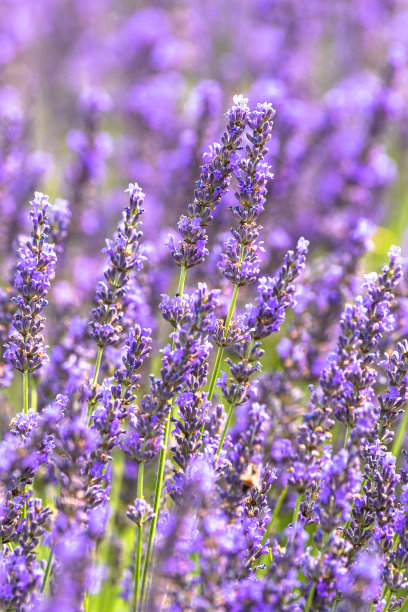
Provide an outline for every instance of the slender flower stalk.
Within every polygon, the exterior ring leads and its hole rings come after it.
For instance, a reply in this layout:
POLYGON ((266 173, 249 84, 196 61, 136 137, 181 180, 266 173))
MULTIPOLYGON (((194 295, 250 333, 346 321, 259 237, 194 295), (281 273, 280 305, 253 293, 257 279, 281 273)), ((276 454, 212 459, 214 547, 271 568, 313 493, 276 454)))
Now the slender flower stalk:
POLYGON ((262 541, 263 545, 265 543, 272 529, 277 518, 288 491, 288 486, 285 486, 281 492, 276 504, 270 521, 266 529, 265 534, 262 541))
MULTIPOLYGON (((209 385, 208 392, 208 398, 210 402, 212 399, 216 384, 217 379, 221 365, 222 359, 224 352, 224 343, 218 347, 218 348, 214 365, 209 385)), ((223 331, 224 331, 224 339, 227 339, 231 323, 232 318, 235 308, 239 289, 239 285, 235 285, 231 299, 223 331)))
POLYGON ((31 236, 25 243, 20 246, 19 255, 15 276, 15 287, 18 295, 13 299, 16 305, 16 312, 12 321, 13 330, 5 346, 6 350, 4 356, 10 362, 12 366, 23 374, 23 402, 24 412, 28 415, 29 399, 29 374, 39 369, 48 358, 44 341, 41 332, 44 328, 44 317, 40 314, 47 304, 46 296, 50 287, 50 282, 54 275, 54 268, 56 261, 54 245, 49 242, 50 228, 47 212, 49 207, 48 196, 36 191, 34 199, 31 203, 33 209, 30 213, 30 219, 33 225, 31 236))
POLYGON ((256 109, 249 114, 248 123, 250 131, 247 135, 248 143, 245 150, 248 157, 240 160, 238 164, 238 189, 235 195, 237 202, 235 206, 229 207, 238 225, 231 228, 232 237, 225 244, 225 250, 218 265, 223 275, 232 283, 234 288, 228 311, 227 317, 224 326, 220 321, 224 334, 220 339, 217 333, 218 349, 207 397, 211 401, 219 373, 225 346, 232 343, 229 339, 229 331, 237 299, 239 288, 255 281, 259 272, 259 261, 258 252, 262 246, 257 243, 260 228, 257 224, 257 218, 263 210, 266 199, 266 189, 267 181, 273 177, 270 166, 263 161, 268 151, 266 146, 271 137, 273 124, 272 120, 275 112, 270 103, 256 105, 256 109))
MULTIPOLYGON (((140 521, 137 525, 137 539, 136 550, 135 567, 134 588, 133 603, 132 612, 137 612, 139 603, 140 572, 141 570, 142 542, 142 524, 140 521)), ((142 462, 138 464, 137 497, 139 500, 143 500, 143 483, 144 463, 142 462)))

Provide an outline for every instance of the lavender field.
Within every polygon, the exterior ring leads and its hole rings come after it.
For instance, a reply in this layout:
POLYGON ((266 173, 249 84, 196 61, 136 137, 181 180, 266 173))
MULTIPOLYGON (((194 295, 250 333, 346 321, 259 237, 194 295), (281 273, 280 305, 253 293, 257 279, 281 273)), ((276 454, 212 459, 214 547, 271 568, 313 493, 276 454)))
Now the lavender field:
POLYGON ((408 0, 0 0, 0 611, 9 612, 408 612, 408 0))

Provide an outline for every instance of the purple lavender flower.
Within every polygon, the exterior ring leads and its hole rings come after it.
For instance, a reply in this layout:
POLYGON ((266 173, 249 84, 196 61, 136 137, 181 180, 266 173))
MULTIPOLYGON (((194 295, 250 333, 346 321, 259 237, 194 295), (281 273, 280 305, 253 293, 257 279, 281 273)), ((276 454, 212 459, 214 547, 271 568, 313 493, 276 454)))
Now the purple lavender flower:
POLYGON ((259 258, 258 253, 261 247, 256 241, 259 234, 257 219, 263 208, 266 198, 266 183, 272 176, 269 165, 263 162, 264 158, 268 151, 266 145, 270 138, 273 124, 272 119, 275 113, 270 103, 257 104, 257 108, 248 115, 248 123, 251 133, 246 135, 250 143, 246 148, 248 158, 238 161, 238 190, 235 195, 238 204, 230 207, 235 220, 240 224, 236 227, 231 228, 232 237, 224 244, 225 250, 218 266, 224 276, 233 284, 239 286, 245 285, 255 281, 259 272, 259 258))
MULTIPOLYGON (((163 349, 162 366, 159 379, 152 377, 150 387, 150 394, 142 397, 138 414, 134 415, 131 420, 131 426, 126 435, 123 445, 124 450, 138 462, 148 462, 158 453, 161 443, 165 421, 171 408, 171 401, 175 395, 183 390, 192 388, 196 391, 205 384, 206 370, 201 371, 201 365, 207 361, 211 346, 206 338, 209 318, 217 304, 217 292, 209 292, 204 284, 200 284, 198 291, 190 297, 188 321, 176 329, 172 336, 174 344, 174 349, 169 344, 163 349)), ((178 302, 173 302, 173 312, 172 319, 179 308, 178 302)))
POLYGON ((236 364, 230 359, 226 359, 230 369, 230 378, 223 372, 219 382, 222 393, 230 405, 228 415, 218 448, 217 455, 221 451, 228 428, 235 408, 249 399, 255 394, 255 389, 251 387, 250 380, 253 374, 260 370, 260 359, 264 353, 260 343, 260 339, 278 331, 285 318, 285 311, 294 304, 293 296, 295 289, 293 284, 297 277, 304 268, 308 242, 302 238, 298 242, 296 253, 289 251, 286 256, 277 278, 264 278, 260 280, 258 287, 257 305, 250 305, 246 307, 245 324, 248 334, 238 343, 234 345, 234 352, 239 356, 239 360, 236 364))
POLYGON ((87 461, 85 471, 87 479, 88 490, 86 496, 87 508, 94 508, 108 501, 108 491, 111 476, 107 468, 108 462, 112 460, 113 449, 119 445, 125 433, 123 424, 130 416, 134 418, 134 412, 133 403, 136 398, 135 394, 139 387, 140 376, 137 372, 142 367, 144 360, 148 357, 151 346, 150 330, 142 329, 137 326, 129 332, 122 358, 122 367, 118 368, 115 372, 113 381, 105 381, 92 416, 91 430, 98 433, 99 438, 87 461))
POLYGON ((205 229, 211 222, 213 218, 213 213, 228 188, 231 176, 237 164, 236 153, 240 147, 242 136, 246 126, 248 114, 247 99, 242 96, 234 96, 234 105, 226 113, 228 121, 226 129, 221 138, 221 144, 215 143, 210 149, 208 163, 202 166, 200 178, 197 182, 194 194, 194 202, 188 206, 188 216, 181 216, 178 225, 182 240, 175 244, 174 236, 170 235, 168 244, 174 260, 178 265, 187 268, 193 267, 203 261, 208 254, 206 244, 208 239, 205 229))
POLYGON ((54 246, 48 240, 50 229, 47 212, 49 206, 48 197, 36 191, 34 200, 30 203, 34 206, 30 216, 33 226, 31 237, 19 248, 19 260, 16 268, 15 281, 15 287, 18 294, 14 299, 17 309, 13 319, 13 325, 14 331, 10 334, 4 355, 15 368, 21 372, 29 373, 39 368, 48 357, 46 353, 46 346, 41 332, 44 327, 44 317, 40 314, 47 304, 45 297, 50 287, 50 282, 54 275, 54 267, 56 260, 54 246))
POLYGON ((113 240, 107 240, 107 245, 104 250, 109 258, 109 263, 104 272, 105 281, 101 281, 96 292, 97 306, 92 310, 91 336, 100 348, 118 343, 122 329, 121 324, 123 316, 123 298, 126 293, 130 270, 138 270, 142 269, 144 257, 139 249, 139 243, 142 233, 138 228, 140 223, 139 219, 144 211, 142 207, 144 195, 140 187, 136 184, 130 184, 127 191, 130 197, 129 206, 124 209, 122 222, 119 224, 113 240))

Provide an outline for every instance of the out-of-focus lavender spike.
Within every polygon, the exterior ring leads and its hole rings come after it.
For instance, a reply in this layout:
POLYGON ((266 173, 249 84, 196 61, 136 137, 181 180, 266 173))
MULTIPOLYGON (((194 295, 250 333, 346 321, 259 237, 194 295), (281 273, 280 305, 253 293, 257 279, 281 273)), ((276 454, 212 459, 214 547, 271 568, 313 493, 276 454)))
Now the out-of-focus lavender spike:
POLYGON ((112 100, 105 91, 94 88, 87 88, 82 91, 78 100, 77 107, 82 129, 71 129, 67 135, 67 144, 70 150, 74 153, 75 157, 69 164, 66 170, 65 177, 67 183, 69 196, 74 211, 73 230, 76 234, 82 229, 86 229, 85 215, 97 214, 93 209, 92 202, 95 198, 96 188, 100 187, 105 174, 105 160, 112 152, 112 143, 110 135, 100 130, 101 121, 104 114, 108 112, 112 106, 112 100), (87 210, 82 210, 87 203, 87 210))

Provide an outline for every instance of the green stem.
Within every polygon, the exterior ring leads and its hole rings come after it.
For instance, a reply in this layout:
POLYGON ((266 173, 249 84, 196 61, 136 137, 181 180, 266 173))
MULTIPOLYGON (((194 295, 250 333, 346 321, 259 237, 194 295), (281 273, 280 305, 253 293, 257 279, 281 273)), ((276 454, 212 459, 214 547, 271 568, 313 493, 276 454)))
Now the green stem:
MULTIPOLYGON (((388 611, 391 600, 392 595, 392 591, 389 591, 388 596, 386 600, 386 604, 384 610, 383 608, 383 612, 387 612, 388 611)), ((385 597, 385 592, 384 595, 385 597)))
POLYGON ((286 486, 282 491, 279 497, 273 512, 272 517, 266 529, 264 536, 262 540, 262 544, 265 544, 266 541, 272 528, 275 521, 278 515, 283 502, 286 496, 288 490, 288 486, 286 486))
POLYGON ((154 513, 154 516, 150 524, 148 541, 143 569, 140 598, 141 604, 141 609, 143 609, 143 605, 146 594, 146 589, 150 563, 151 561, 157 524, 160 501, 162 489, 166 454, 169 436, 171 418, 171 414, 170 412, 166 422, 163 445, 159 455, 159 464, 157 476, 153 509, 154 513))
MULTIPOLYGON (((185 281, 186 273, 186 269, 183 265, 180 269, 180 275, 179 280, 178 291, 177 295, 182 297, 184 290, 185 281)), ((172 350, 176 349, 175 348, 175 342, 173 338, 172 343, 172 350)))
POLYGON ((29 401, 28 397, 29 389, 29 380, 28 378, 29 374, 27 370, 23 372, 23 405, 24 413, 28 415, 28 409, 29 401))
MULTIPOLYGON (((210 382, 208 393, 208 400, 211 400, 214 392, 215 386, 219 371, 223 353, 224 349, 223 347, 219 347, 218 350, 215 363, 210 382)), ((238 285, 234 285, 234 289, 230 303, 225 324, 225 329, 224 336, 226 337, 228 333, 232 318, 236 303, 239 287, 238 285)))
MULTIPOLYGON (((222 358, 224 351, 224 347, 220 346, 218 349, 210 382, 207 397, 209 401, 211 401, 214 391, 221 364, 222 358)), ((225 328, 224 337, 226 337, 228 333, 232 318, 236 303, 239 287, 238 285, 234 285, 234 289, 233 294, 231 299, 227 316, 225 323, 225 328)), ((200 434, 200 440, 204 434, 205 424, 205 420, 201 427, 200 434)), ((221 450, 224 440, 222 440, 221 448, 219 445, 219 451, 221 450)), ((223 434, 225 439, 226 432, 225 428, 223 434)), ((208 413, 207 410, 206 417, 208 413)))
POLYGON ((221 363, 224 350, 224 348, 220 346, 218 349, 210 382, 208 393, 208 399, 211 400, 214 392, 215 386, 221 363))
POLYGON ((404 601, 402 606, 400 610, 400 612, 408 612, 408 596, 407 596, 404 601))
POLYGON ((235 407, 235 402, 232 402, 229 408, 227 418, 225 422, 221 437, 219 443, 216 453, 216 458, 218 458, 220 454, 231 422, 235 407))
POLYGON ((30 401, 31 407, 36 413, 37 411, 38 399, 38 395, 37 386, 34 381, 30 378, 30 401))
POLYGON ((408 424, 408 409, 406 409, 404 413, 397 432, 392 449, 393 455, 397 457, 400 453, 405 435, 408 424))
MULTIPOLYGON (((216 458, 218 458, 223 446, 228 430, 230 426, 232 417, 236 406, 237 398, 239 391, 239 385, 231 403, 228 412, 226 421, 224 426, 219 444, 217 450, 216 454, 216 458)), ((249 354, 251 351, 254 343, 252 343, 249 350, 249 354)), ((202 435, 204 424, 203 424, 200 435, 202 435)))
MULTIPOLYGON (((96 360, 95 365, 94 372, 92 380, 93 385, 97 384, 100 369, 103 352, 103 347, 98 347, 98 351, 96 360)), ((91 415, 94 402, 91 399, 88 403, 88 410, 87 412, 88 420, 91 415)))
MULTIPOLYGON (((140 523, 137 527, 137 544, 136 548, 135 571, 135 577, 134 592, 132 612, 137 612, 138 608, 139 600, 140 572, 141 565, 142 547, 142 526, 140 523)), ((143 485, 144 467, 144 463, 139 463, 138 470, 137 495, 138 499, 143 499, 143 485)))
POLYGON ((44 592, 48 580, 50 575, 52 565, 53 555, 52 549, 50 549, 49 558, 48 556, 47 564, 41 588, 41 592, 44 592))
POLYGON ((178 291, 178 295, 181 296, 182 296, 184 291, 184 287, 186 275, 186 268, 183 266, 181 266, 180 271, 179 284, 178 291))
POLYGON ((305 605, 304 612, 309 612, 312 602, 314 594, 316 588, 316 584, 314 581, 310 589, 307 600, 305 605))
MULTIPOLYGON (((166 422, 163 441, 163 446, 160 451, 159 456, 159 463, 156 481, 155 494, 153 506, 154 516, 150 524, 149 534, 142 575, 142 580, 140 594, 140 606, 142 610, 146 594, 146 590, 155 537, 159 511, 160 502, 163 484, 165 462, 169 437, 171 420, 173 410, 170 410, 166 422)), ((186 268, 182 265, 180 272, 178 295, 183 296, 186 273, 186 268)), ((174 340, 173 347, 174 349, 174 340)))
MULTIPOLYGON (((26 369, 23 373, 23 409, 25 414, 28 415, 29 397, 29 374, 26 369)), ((26 519, 27 513, 27 505, 26 500, 23 505, 23 514, 22 512, 23 519, 26 519)), ((24 487, 24 495, 26 491, 26 487, 24 487)))
POLYGON ((344 446, 345 451, 347 448, 347 446, 350 434, 350 428, 348 424, 347 426, 346 433, 345 437, 344 446))
POLYGON ((297 525, 299 512, 300 510, 300 506, 302 498, 302 494, 298 493, 296 498, 295 507, 294 509, 292 523, 295 529, 297 525))

